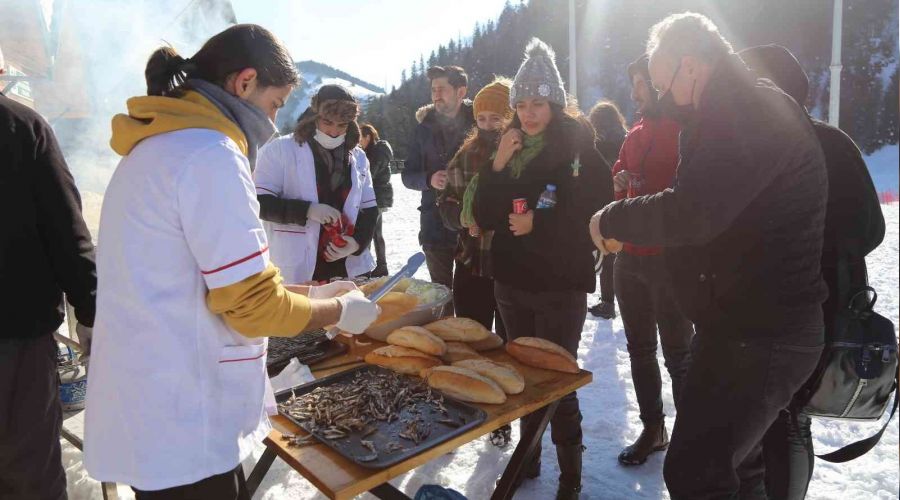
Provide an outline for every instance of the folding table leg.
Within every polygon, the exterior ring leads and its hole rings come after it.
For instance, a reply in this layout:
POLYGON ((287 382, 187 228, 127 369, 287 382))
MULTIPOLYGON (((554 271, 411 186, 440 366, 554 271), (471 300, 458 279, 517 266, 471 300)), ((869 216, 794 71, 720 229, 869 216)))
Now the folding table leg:
POLYGON ((561 400, 556 400, 545 407, 532 413, 535 418, 530 419, 527 426, 523 431, 523 435, 532 437, 526 441, 520 440, 505 470, 492 495, 490 500, 510 500, 515 492, 515 483, 522 473, 526 465, 530 460, 542 438, 544 432, 561 400))
POLYGON ((246 488, 250 499, 256 491, 272 465, 277 455, 270 447, 266 447, 264 452, 254 467, 246 481, 246 488))
POLYGON ((391 484, 386 482, 368 491, 371 494, 382 500, 411 500, 409 496, 406 495, 391 484))

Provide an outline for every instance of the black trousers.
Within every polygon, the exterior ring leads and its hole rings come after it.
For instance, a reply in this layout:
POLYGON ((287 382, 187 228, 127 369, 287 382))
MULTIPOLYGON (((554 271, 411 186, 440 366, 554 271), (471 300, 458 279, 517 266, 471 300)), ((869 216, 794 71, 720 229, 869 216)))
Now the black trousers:
POLYGON ((385 242, 383 236, 383 222, 382 224, 383 213, 379 213, 379 215, 375 225, 373 240, 376 257, 376 266, 387 266, 386 257, 386 251, 385 242))
POLYGON ((663 419, 662 382, 657 356, 657 329, 659 334, 666 367, 672 380, 673 397, 677 408, 684 379, 690 363, 690 345, 694 332, 693 325, 680 311, 661 255, 641 256, 622 253, 615 260, 615 272, 616 294, 624 326, 634 385, 642 422, 648 426, 658 425, 663 419))
POLYGON ((676 420, 664 466, 664 478, 672 499, 765 498, 765 467, 762 448, 763 438, 782 410, 788 407, 794 395, 807 379, 817 364, 822 348, 821 324, 811 328, 793 329, 791 334, 777 339, 742 340, 735 337, 734 332, 717 329, 705 329, 699 324, 692 345, 692 360, 683 386, 676 420))
POLYGON ((494 280, 488 277, 476 276, 467 268, 457 262, 454 273, 452 290, 455 311, 458 316, 474 319, 490 330, 494 331, 506 341, 507 336, 505 327, 501 316, 498 311, 494 293, 494 280))
POLYGON ((784 409, 767 432, 763 441, 763 454, 765 469, 765 488, 769 500, 801 500, 805 498, 813 472, 815 456, 811 434, 811 418, 801 413, 794 414, 784 409))
POLYGON ((600 263, 599 282, 600 280, 600 298, 602 302, 613 302, 615 298, 615 288, 614 267, 617 258, 615 254, 610 253, 603 257, 600 263))
POLYGON ((0 499, 32 500, 67 499, 65 472, 62 465, 60 438, 62 415, 59 396, 59 378, 57 370, 57 345, 51 333, 32 339, 0 339, 0 499))
MULTIPOLYGON (((495 282, 495 293, 497 304, 510 340, 520 337, 529 336, 542 338, 558 344, 576 356, 587 311, 587 295, 580 291, 562 291, 530 292, 495 282)), ((576 393, 573 392, 563 397, 550 423, 552 442, 557 445, 578 445, 582 443, 581 414, 576 393)), ((531 416, 523 417, 523 421, 527 421, 531 416)))
MULTIPOLYGON (((426 262, 432 282, 442 284, 452 289, 453 285, 453 273, 455 257, 455 248, 441 248, 423 248, 426 258, 426 262)), ((454 315, 454 305, 451 301, 442 313, 446 316, 450 316, 454 315)))
POLYGON ((241 464, 234 469, 224 473, 206 478, 191 484, 173 487, 161 490, 145 491, 133 488, 136 500, 205 500, 209 499, 234 500, 251 500, 246 488, 245 476, 241 464))

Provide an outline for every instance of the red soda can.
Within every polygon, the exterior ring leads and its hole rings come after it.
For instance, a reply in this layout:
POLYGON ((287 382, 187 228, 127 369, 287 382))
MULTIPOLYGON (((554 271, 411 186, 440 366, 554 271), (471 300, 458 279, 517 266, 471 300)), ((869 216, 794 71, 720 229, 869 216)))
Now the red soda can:
POLYGON ((517 198, 513 200, 513 213, 518 214, 525 214, 527 211, 527 198, 517 198))

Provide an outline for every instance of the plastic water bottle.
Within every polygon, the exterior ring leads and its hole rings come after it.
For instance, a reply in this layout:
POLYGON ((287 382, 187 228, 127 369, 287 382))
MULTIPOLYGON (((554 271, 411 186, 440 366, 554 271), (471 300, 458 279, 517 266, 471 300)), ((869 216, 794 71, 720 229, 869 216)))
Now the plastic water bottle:
POLYGON ((536 205, 536 209, 547 209, 552 208, 556 205, 557 201, 556 194, 556 186, 552 184, 548 184, 545 189, 540 196, 538 200, 536 205))

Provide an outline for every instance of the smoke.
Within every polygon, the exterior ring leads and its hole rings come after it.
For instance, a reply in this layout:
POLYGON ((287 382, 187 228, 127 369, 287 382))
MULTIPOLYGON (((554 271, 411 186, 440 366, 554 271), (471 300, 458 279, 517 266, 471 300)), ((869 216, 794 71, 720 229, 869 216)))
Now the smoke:
POLYGON ((156 48, 168 44, 186 57, 191 56, 210 36, 235 23, 234 13, 229 0, 150 0, 142 1, 94 0, 55 0, 53 21, 56 25, 59 43, 53 76, 48 83, 48 95, 63 95, 52 111, 37 108, 51 121, 84 200, 85 217, 95 237, 99 219, 99 208, 107 185, 120 159, 109 147, 110 121, 115 114, 125 112, 127 98, 146 94, 144 71, 147 59, 156 48))

